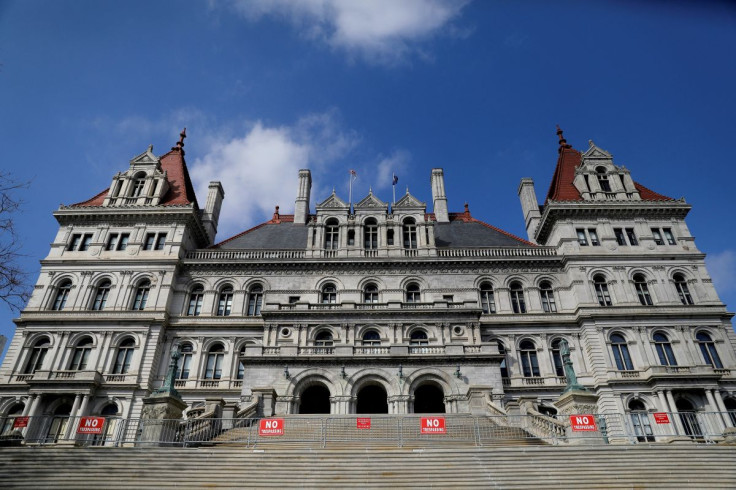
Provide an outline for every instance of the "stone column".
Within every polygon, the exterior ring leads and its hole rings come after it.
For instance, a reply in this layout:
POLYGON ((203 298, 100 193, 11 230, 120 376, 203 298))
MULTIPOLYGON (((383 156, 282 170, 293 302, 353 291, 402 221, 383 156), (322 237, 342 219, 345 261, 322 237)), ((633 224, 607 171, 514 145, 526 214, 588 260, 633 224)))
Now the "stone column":
POLYGON ((33 394, 34 395, 29 395, 26 399, 24 409, 21 415, 24 416, 28 416, 31 410, 32 405, 36 403, 36 399, 37 399, 39 395, 33 394))
POLYGON ((78 416, 83 416, 87 414, 88 407, 90 399, 90 395, 86 393, 83 397, 81 404, 78 411, 78 416))
MULTIPOLYGON (((713 392, 718 390, 704 389, 707 400, 712 412, 721 412, 720 408, 717 403, 715 398, 713 392)), ((729 426, 725 419, 724 414, 720 413, 714 415, 714 419, 718 421, 720 427, 716 428, 721 431, 729 426)))
POLYGON ((668 405, 667 400, 663 391, 656 391, 655 394, 657 395, 659 402, 661 411, 669 412, 671 411, 668 405))
POLYGON ((673 395, 671 390, 665 390, 665 395, 669 404, 671 417, 677 434, 680 435, 685 435, 685 432, 680 420, 679 415, 673 395))

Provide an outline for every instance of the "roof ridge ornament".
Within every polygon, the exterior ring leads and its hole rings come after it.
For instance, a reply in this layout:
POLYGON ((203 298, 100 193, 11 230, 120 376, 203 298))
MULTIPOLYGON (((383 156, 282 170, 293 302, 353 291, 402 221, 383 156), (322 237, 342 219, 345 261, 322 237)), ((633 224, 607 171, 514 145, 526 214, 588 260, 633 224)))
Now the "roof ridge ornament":
POLYGON ((184 128, 181 132, 179 141, 177 142, 175 146, 171 148, 171 150, 175 151, 179 151, 184 156, 185 152, 183 148, 184 146, 184 140, 186 137, 186 128, 184 128))
POLYGON ((567 142, 563 135, 563 131, 560 127, 559 125, 556 125, 557 130, 556 133, 558 136, 559 140, 559 144, 558 153, 562 153, 563 149, 569 149, 572 147, 567 142))

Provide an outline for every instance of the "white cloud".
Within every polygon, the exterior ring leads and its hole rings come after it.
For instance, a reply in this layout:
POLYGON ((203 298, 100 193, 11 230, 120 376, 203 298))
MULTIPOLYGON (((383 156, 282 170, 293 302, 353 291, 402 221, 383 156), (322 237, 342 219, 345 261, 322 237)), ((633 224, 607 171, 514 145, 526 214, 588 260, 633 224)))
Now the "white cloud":
POLYGON ((248 20, 256 21, 265 16, 271 16, 285 18, 300 29, 308 38, 321 40, 333 48, 344 51, 350 55, 358 55, 370 62, 393 64, 405 58, 407 54, 414 52, 427 56, 414 45, 442 32, 449 34, 456 32, 449 23, 458 15, 469 0, 231 0, 231 5, 248 20))
POLYGON ((221 213, 218 234, 218 241, 263 221, 272 214, 275 205, 279 205, 281 213, 286 214, 292 212, 297 189, 298 169, 310 168, 313 172, 323 170, 332 163, 346 156, 359 141, 353 132, 342 130, 338 125, 332 112, 305 116, 292 126, 268 127, 259 121, 247 128, 243 134, 211 140, 208 149, 203 156, 194 160, 189 166, 199 199, 204 201, 209 181, 221 181, 226 195, 221 213))
POLYGON ((404 150, 396 150, 388 156, 380 159, 376 165, 376 177, 377 179, 376 188, 380 189, 389 188, 392 184, 393 175, 396 174, 400 179, 410 160, 410 153, 404 150))
POLYGON ((706 258, 707 267, 717 291, 721 294, 727 293, 736 289, 736 253, 732 250, 725 250, 719 253, 709 254, 706 258))

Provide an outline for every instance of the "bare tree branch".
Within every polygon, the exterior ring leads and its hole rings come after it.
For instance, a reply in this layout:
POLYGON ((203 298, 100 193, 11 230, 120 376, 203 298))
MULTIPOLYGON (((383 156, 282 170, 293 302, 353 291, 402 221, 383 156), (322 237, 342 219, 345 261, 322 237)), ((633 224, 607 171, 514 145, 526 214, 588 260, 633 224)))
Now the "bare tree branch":
POLYGON ((28 282, 28 275, 17 262, 24 255, 20 253, 22 245, 16 231, 14 219, 23 202, 14 195, 17 191, 28 188, 30 182, 17 182, 11 174, 7 172, 0 171, 0 302, 4 302, 12 311, 19 311, 24 306, 30 296, 30 286, 28 282))

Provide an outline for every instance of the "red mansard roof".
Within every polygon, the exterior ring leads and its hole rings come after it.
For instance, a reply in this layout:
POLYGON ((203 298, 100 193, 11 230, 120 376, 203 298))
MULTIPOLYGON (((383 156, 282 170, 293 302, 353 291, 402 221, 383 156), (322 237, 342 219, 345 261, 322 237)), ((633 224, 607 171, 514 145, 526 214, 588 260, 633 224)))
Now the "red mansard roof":
MULTIPOLYGON (((582 201, 583 199, 580 193, 573 183, 575 176, 575 171, 581 165, 582 154, 568 145, 561 145, 557 164, 549 189, 545 203, 550 200, 555 201, 582 201)), ((674 199, 658 193, 634 181, 635 188, 639 191, 642 200, 647 201, 670 201, 674 199)))
MULTIPOLYGON (((169 189, 161 201, 161 205, 167 206, 182 205, 186 205, 197 202, 196 196, 194 190, 188 171, 183 152, 180 148, 175 148, 164 155, 160 157, 162 171, 166 172, 169 185, 169 189)), ((109 187, 88 200, 70 205, 73 207, 78 207, 101 206, 109 190, 109 187)))

